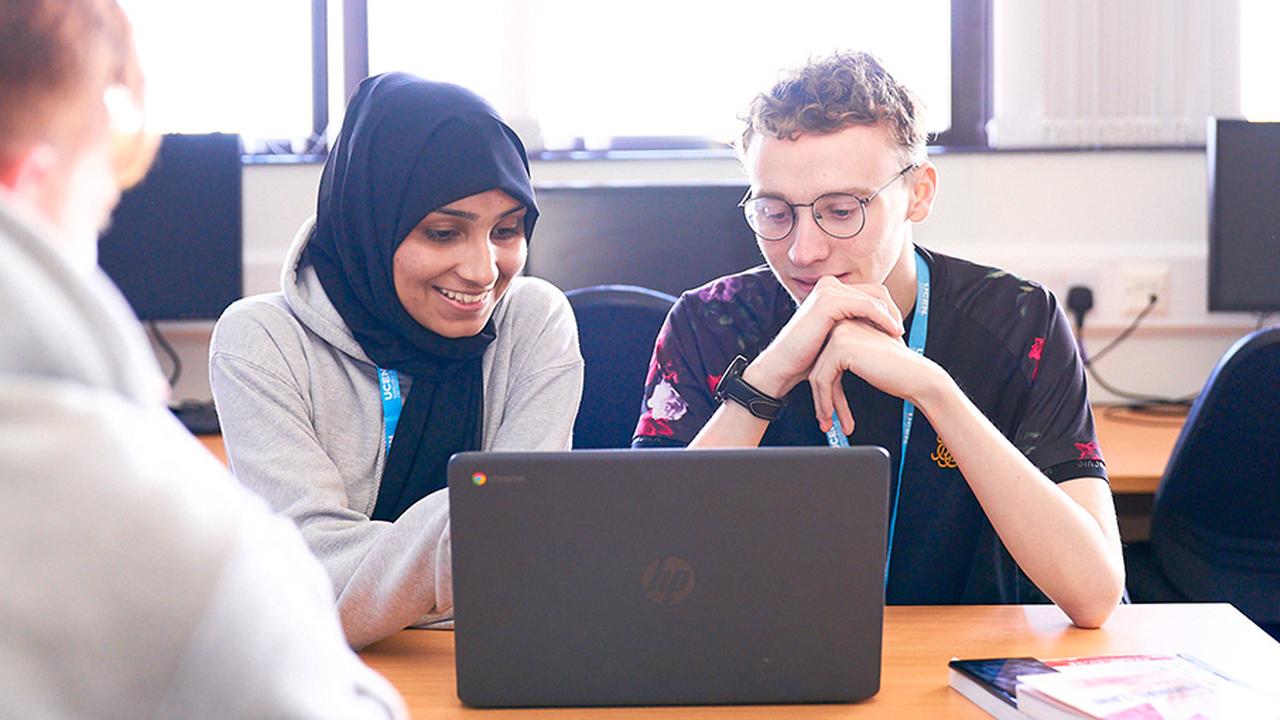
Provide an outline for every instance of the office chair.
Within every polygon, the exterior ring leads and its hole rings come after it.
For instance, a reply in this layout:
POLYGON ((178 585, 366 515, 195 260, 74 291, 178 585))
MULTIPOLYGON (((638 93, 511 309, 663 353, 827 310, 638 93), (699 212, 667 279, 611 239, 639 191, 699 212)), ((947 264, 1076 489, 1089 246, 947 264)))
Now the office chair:
POLYGON ((1279 326, 1261 330, 1241 339, 1224 354, 1191 409, 1154 498, 1150 548, 1130 548, 1130 592, 1135 601, 1227 601, 1280 639, 1280 330, 1279 326))
POLYGON ((581 349, 585 364, 583 397, 574 429, 573 448, 629 448, 642 404, 645 380, 656 337, 675 298, 660 292, 630 285, 600 285, 566 292, 577 319, 581 349))

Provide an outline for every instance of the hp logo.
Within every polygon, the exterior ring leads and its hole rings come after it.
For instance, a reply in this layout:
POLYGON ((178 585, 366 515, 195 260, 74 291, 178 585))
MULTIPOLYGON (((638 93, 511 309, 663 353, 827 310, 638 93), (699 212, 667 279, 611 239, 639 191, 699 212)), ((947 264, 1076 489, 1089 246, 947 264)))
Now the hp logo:
POLYGON ((642 577, 642 586, 649 599, 656 604, 667 606, 678 605, 684 602, 693 590, 696 578, 692 567, 682 558, 675 556, 668 556, 652 561, 646 568, 642 577))

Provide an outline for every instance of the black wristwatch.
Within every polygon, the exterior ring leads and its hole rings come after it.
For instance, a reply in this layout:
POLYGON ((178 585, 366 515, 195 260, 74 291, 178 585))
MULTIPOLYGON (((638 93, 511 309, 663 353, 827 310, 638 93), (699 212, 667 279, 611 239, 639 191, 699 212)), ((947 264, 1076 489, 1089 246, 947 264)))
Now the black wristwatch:
POLYGON ((768 395, 743 380, 742 375, 748 364, 748 360, 744 356, 740 355, 735 358, 719 380, 714 395, 716 400, 721 403, 731 399, 744 407, 754 416, 769 421, 777 419, 786 404, 785 399, 779 399, 768 395))

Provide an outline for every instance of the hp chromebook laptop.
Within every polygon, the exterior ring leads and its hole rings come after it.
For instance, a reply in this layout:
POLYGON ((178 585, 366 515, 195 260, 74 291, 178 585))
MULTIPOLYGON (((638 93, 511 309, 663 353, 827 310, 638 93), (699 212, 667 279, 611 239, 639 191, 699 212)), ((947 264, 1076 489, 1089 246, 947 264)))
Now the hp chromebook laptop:
POLYGON ((880 448, 781 448, 741 450, 616 450, 551 453, 462 453, 449 465, 458 695, 464 703, 480 707, 841 702, 868 698, 879 689, 889 471, 887 454, 880 448))

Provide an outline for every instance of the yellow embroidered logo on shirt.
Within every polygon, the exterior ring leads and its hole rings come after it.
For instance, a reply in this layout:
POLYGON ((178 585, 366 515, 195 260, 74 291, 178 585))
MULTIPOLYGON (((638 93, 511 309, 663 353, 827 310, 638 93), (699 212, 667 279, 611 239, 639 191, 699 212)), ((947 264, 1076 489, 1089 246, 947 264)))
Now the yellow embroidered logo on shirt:
POLYGON ((944 444, 940 436, 937 440, 937 450, 930 456, 937 464, 941 468, 957 468, 958 466, 951 454, 949 450, 944 444))

